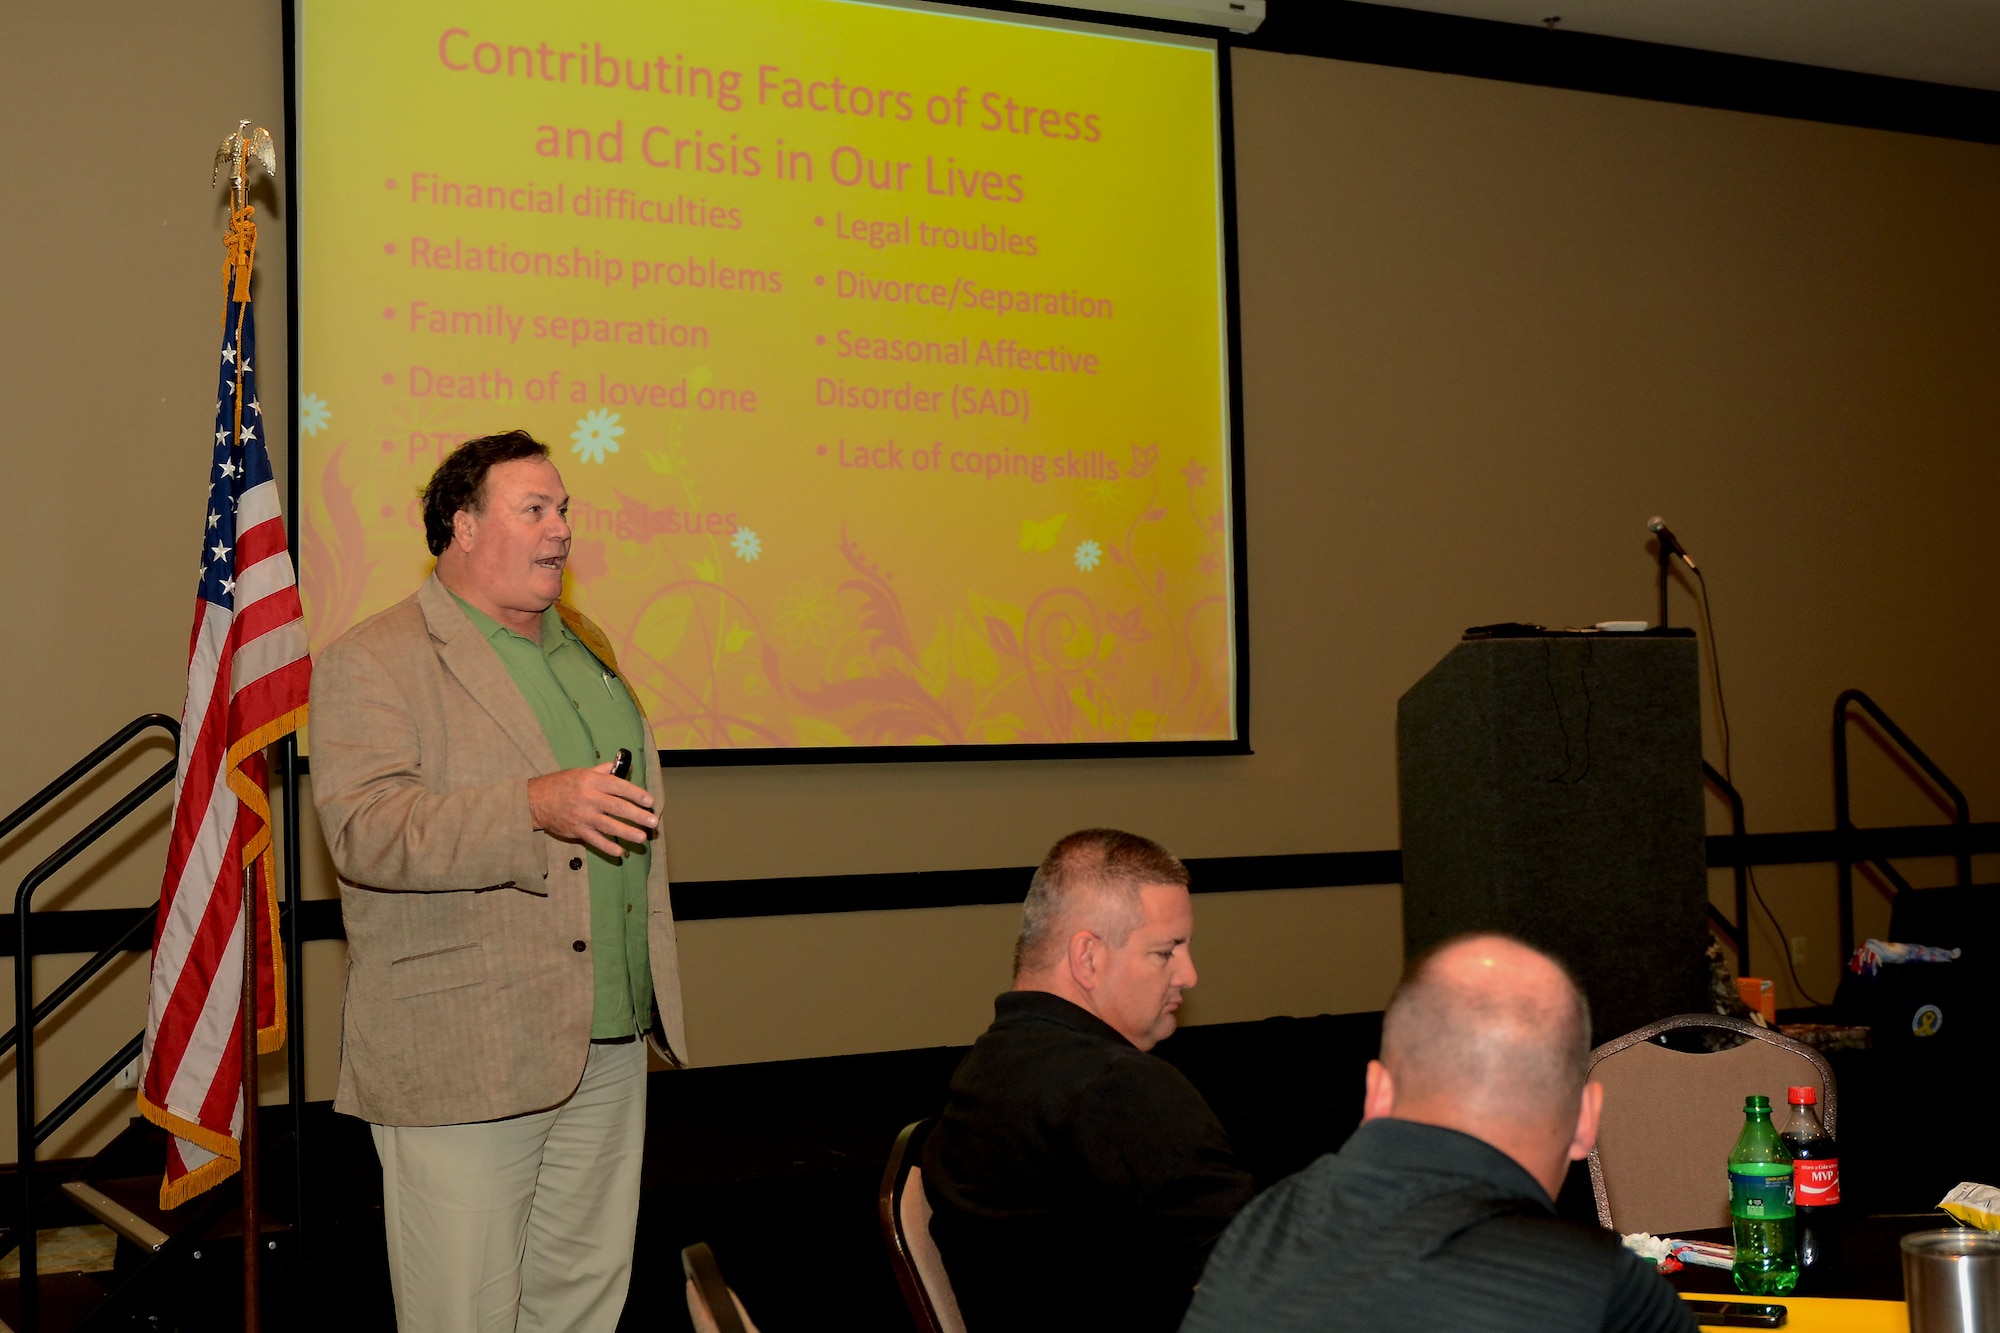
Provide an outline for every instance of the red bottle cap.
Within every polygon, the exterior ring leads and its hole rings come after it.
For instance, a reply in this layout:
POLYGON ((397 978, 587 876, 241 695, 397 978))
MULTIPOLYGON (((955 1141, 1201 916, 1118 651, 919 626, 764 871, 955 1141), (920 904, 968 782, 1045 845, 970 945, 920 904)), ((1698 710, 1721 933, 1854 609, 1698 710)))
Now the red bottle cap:
POLYGON ((1788 1088, 1788 1102, 1792 1105, 1815 1105, 1817 1101, 1816 1089, 1811 1086, 1793 1086, 1788 1088))

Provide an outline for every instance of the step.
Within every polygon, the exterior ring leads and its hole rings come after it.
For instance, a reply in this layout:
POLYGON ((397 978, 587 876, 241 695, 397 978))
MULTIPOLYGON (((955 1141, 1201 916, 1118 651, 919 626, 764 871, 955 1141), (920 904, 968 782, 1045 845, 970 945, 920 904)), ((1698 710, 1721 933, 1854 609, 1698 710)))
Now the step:
MULTIPOLYGON (((41 1333, 69 1333, 108 1299, 108 1292, 92 1275, 80 1273, 42 1274, 39 1279, 40 1312, 39 1325, 41 1333)), ((0 1333, 13 1333, 19 1323, 20 1283, 18 1278, 0 1280, 0 1333)))
MULTIPOLYGON (((242 1237, 241 1200, 231 1202, 219 1213, 202 1207, 201 1197, 171 1211, 159 1206, 160 1176, 149 1176, 66 1182, 62 1188, 66 1196, 77 1206, 149 1254, 158 1252, 172 1237, 195 1225, 201 1225, 201 1241, 222 1241, 242 1237)), ((291 1219, 275 1215, 267 1201, 258 1219, 260 1236, 282 1235, 293 1230, 291 1219)))
POLYGON ((132 1191, 121 1187, 142 1185, 154 1206, 150 1211, 157 1211, 158 1178, 149 1177, 139 1180, 90 1182, 66 1181, 61 1188, 72 1202, 124 1239, 149 1252, 158 1252, 168 1241, 171 1235, 118 1196, 131 1197, 132 1191))

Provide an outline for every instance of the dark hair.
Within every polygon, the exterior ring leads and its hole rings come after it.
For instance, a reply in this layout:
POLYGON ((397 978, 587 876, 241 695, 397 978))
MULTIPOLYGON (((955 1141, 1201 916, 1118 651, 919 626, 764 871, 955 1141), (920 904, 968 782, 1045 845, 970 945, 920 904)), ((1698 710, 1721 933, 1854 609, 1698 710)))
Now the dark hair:
POLYGON ((459 511, 483 512, 487 474, 494 465, 518 460, 549 457, 549 447, 519 429, 467 440, 449 453, 421 490, 426 542, 432 556, 441 555, 453 541, 455 516, 459 511))
POLYGON ((1112 946, 1121 946, 1143 919, 1138 891, 1148 885, 1188 886, 1189 876, 1184 864, 1154 841, 1127 832, 1099 828, 1072 833, 1055 844, 1034 874, 1024 905, 1023 923, 1016 947, 1016 975, 1039 971, 1053 963, 1064 942, 1057 934, 1086 894, 1098 898, 1105 911, 1104 926, 1112 946))

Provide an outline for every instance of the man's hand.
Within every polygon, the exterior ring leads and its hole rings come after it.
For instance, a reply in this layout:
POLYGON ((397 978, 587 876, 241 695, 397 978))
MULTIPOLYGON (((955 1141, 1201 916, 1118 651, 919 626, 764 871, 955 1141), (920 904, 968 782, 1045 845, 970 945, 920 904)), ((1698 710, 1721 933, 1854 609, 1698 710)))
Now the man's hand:
POLYGON ((583 843, 611 857, 621 857, 625 852, 619 841, 641 844, 660 821, 652 811, 653 797, 646 789, 612 775, 612 761, 589 768, 570 769, 528 780, 528 797, 534 827, 563 840, 583 843))

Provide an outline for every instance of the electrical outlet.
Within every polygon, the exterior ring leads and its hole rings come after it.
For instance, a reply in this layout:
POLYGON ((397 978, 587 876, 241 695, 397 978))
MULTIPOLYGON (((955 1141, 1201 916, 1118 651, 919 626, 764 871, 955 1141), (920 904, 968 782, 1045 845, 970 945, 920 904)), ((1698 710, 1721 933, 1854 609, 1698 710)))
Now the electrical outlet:
POLYGON ((1807 938, 1803 936, 1791 936, 1789 942, 1791 963, 1795 967, 1801 967, 1806 964, 1807 946, 1807 938))
POLYGON ((114 1087, 120 1089, 137 1089, 139 1081, 139 1062, 135 1059, 117 1074, 114 1079, 114 1087))

